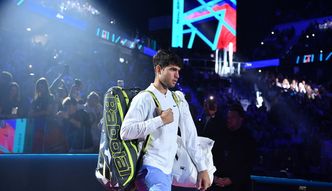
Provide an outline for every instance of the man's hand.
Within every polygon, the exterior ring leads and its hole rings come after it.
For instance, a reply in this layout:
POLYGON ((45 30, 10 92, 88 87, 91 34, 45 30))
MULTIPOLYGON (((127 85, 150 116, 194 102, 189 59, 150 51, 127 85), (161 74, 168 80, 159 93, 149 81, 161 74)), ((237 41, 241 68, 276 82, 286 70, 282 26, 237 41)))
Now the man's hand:
POLYGON ((211 186, 211 181, 208 174, 207 170, 203 170, 205 171, 201 171, 198 173, 197 184, 197 189, 201 191, 204 191, 211 186))
POLYGON ((157 110, 157 114, 160 115, 161 118, 164 124, 168 124, 172 122, 173 122, 173 113, 171 108, 168 109, 164 111, 162 111, 158 108, 155 110, 157 110))
POLYGON ((228 186, 232 184, 232 183, 231 179, 227 177, 225 178, 215 177, 214 180, 214 182, 217 186, 222 187, 228 186))

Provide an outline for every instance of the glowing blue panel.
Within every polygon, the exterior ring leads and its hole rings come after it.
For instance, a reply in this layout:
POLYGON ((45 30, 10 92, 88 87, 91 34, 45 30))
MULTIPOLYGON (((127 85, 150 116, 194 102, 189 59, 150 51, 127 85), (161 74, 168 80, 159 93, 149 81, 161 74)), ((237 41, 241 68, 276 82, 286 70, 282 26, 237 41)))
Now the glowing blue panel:
POLYGON ((272 59, 268 60, 264 60, 256 61, 245 63, 244 64, 243 68, 248 69, 262 68, 267 67, 275 66, 279 66, 280 62, 280 60, 278 59, 272 59))
MULTIPOLYGON (((212 50, 219 49, 227 48, 230 43, 233 43, 234 51, 236 51, 236 0, 210 0, 206 2, 205 0, 196 0, 200 5, 185 11, 185 2, 188 4, 192 3, 192 0, 173 0, 172 44, 172 47, 183 47, 183 35, 190 34, 190 37, 187 48, 192 48, 196 35, 205 42, 212 50), (218 23, 215 27, 216 29, 212 38, 207 36, 203 30, 198 26, 207 25, 211 20, 215 20, 218 23), (185 27, 190 29, 184 29, 185 27)), ((211 28, 214 26, 208 26, 211 28)))

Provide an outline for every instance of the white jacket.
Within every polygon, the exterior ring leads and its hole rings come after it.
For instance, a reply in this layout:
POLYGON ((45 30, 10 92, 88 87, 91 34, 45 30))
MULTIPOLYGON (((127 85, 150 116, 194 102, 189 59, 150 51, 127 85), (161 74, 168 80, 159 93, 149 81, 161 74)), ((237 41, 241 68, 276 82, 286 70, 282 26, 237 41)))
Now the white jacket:
POLYGON ((180 100, 178 108, 173 98, 171 91, 168 90, 165 95, 160 92, 151 84, 147 89, 153 92, 160 103, 162 111, 172 107, 174 121, 170 124, 164 125, 160 117, 161 116, 156 116, 156 106, 151 95, 147 92, 143 92, 134 97, 127 113, 121 126, 120 135, 123 140, 138 139, 145 139, 148 134, 151 140, 147 146, 147 150, 143 158, 143 164, 152 166, 162 170, 166 175, 171 173, 174 160, 177 149, 177 132, 179 127, 181 132, 181 136, 185 145, 188 150, 188 152, 196 166, 198 171, 207 170, 203 154, 198 145, 197 132, 191 115, 189 110, 189 106, 182 93, 178 91, 176 93, 180 100))

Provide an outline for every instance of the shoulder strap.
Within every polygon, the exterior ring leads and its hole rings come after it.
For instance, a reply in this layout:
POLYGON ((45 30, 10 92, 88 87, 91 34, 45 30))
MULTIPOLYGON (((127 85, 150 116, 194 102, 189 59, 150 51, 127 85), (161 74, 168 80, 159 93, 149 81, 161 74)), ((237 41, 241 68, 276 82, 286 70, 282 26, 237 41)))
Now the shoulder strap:
MULTIPOLYGON (((149 90, 144 90, 141 92, 148 92, 152 97, 154 101, 157 108, 161 109, 161 107, 160 103, 153 92, 149 90)), ((151 140, 150 137, 150 135, 148 135, 143 145, 142 150, 143 148, 143 153, 147 152, 146 151, 146 147, 151 140)))
MULTIPOLYGON (((171 91, 173 99, 176 103, 176 104, 179 109, 179 105, 180 101, 179 98, 174 91, 171 91)), ((181 132, 179 127, 178 126, 178 130, 177 134, 180 136, 181 136, 181 132)), ((180 115, 182 114, 180 113, 179 113, 180 115)))
POLYGON ((179 107, 179 103, 180 101, 178 97, 174 91, 171 91, 173 99, 178 107, 179 107))
POLYGON ((143 92, 148 92, 152 97, 155 103, 156 107, 161 109, 161 107, 160 103, 153 92, 149 90, 143 90, 143 92))
MULTIPOLYGON (((161 109, 161 107, 160 103, 153 92, 149 90, 144 90, 141 92, 148 92, 152 97, 154 101, 157 108, 161 109)), ((179 103, 180 101, 178 97, 174 91, 171 91, 173 99, 175 102, 177 106, 178 107, 179 107, 179 103)), ((148 135, 143 145, 143 151, 145 154, 147 144, 150 142, 150 135, 148 135)))
MULTIPOLYGON (((161 108, 160 103, 153 92, 149 90, 143 90, 143 92, 148 92, 152 97, 155 103, 157 108, 161 108)), ((178 107, 179 105, 179 103, 180 101, 178 97, 174 91, 171 91, 173 99, 175 102, 178 107)))
POLYGON ((121 88, 122 93, 125 99, 127 105, 129 105, 129 99, 128 95, 125 90, 121 88))

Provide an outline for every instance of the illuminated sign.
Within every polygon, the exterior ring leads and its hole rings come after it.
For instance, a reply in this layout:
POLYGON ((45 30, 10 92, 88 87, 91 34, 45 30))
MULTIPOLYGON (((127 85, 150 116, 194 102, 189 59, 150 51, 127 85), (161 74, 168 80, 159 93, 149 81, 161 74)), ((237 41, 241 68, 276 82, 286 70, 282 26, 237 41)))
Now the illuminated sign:
POLYGON ((96 31, 96 36, 103 39, 107 41, 109 41, 115 44, 119 44, 120 45, 131 49, 135 49, 136 48, 140 51, 149 56, 153 56, 156 52, 154 49, 147 47, 143 46, 139 39, 130 40, 118 34, 113 33, 106 30, 105 29, 97 28, 96 31))
POLYGON ((296 57, 296 64, 305 63, 322 62, 329 61, 332 55, 332 52, 325 53, 322 51, 321 50, 319 54, 310 54, 300 55, 296 57))
POLYGON ((188 43, 187 48, 192 48, 196 35, 201 39, 213 50, 226 48, 232 42, 234 46, 234 51, 236 51, 236 0, 208 0, 206 3, 206 0, 196 0, 200 6, 193 7, 193 8, 189 6, 193 3, 195 3, 191 0, 173 0, 173 10, 172 33, 172 47, 183 47, 183 35, 191 35, 188 43), (211 29, 213 34, 211 36, 211 29))
POLYGON ((142 44, 139 44, 139 40, 136 40, 136 39, 132 41, 127 39, 128 38, 122 37, 122 36, 108 31, 100 28, 97 28, 96 32, 96 36, 97 36, 105 40, 110 41, 116 44, 119 44, 128 48, 133 49, 134 49, 136 46, 138 50, 140 50, 144 47, 143 46, 142 44))
POLYGON ((280 65, 280 60, 278 59, 268 59, 270 60, 265 60, 255 61, 243 63, 243 68, 248 69, 254 69, 268 67, 275 67, 280 65))

